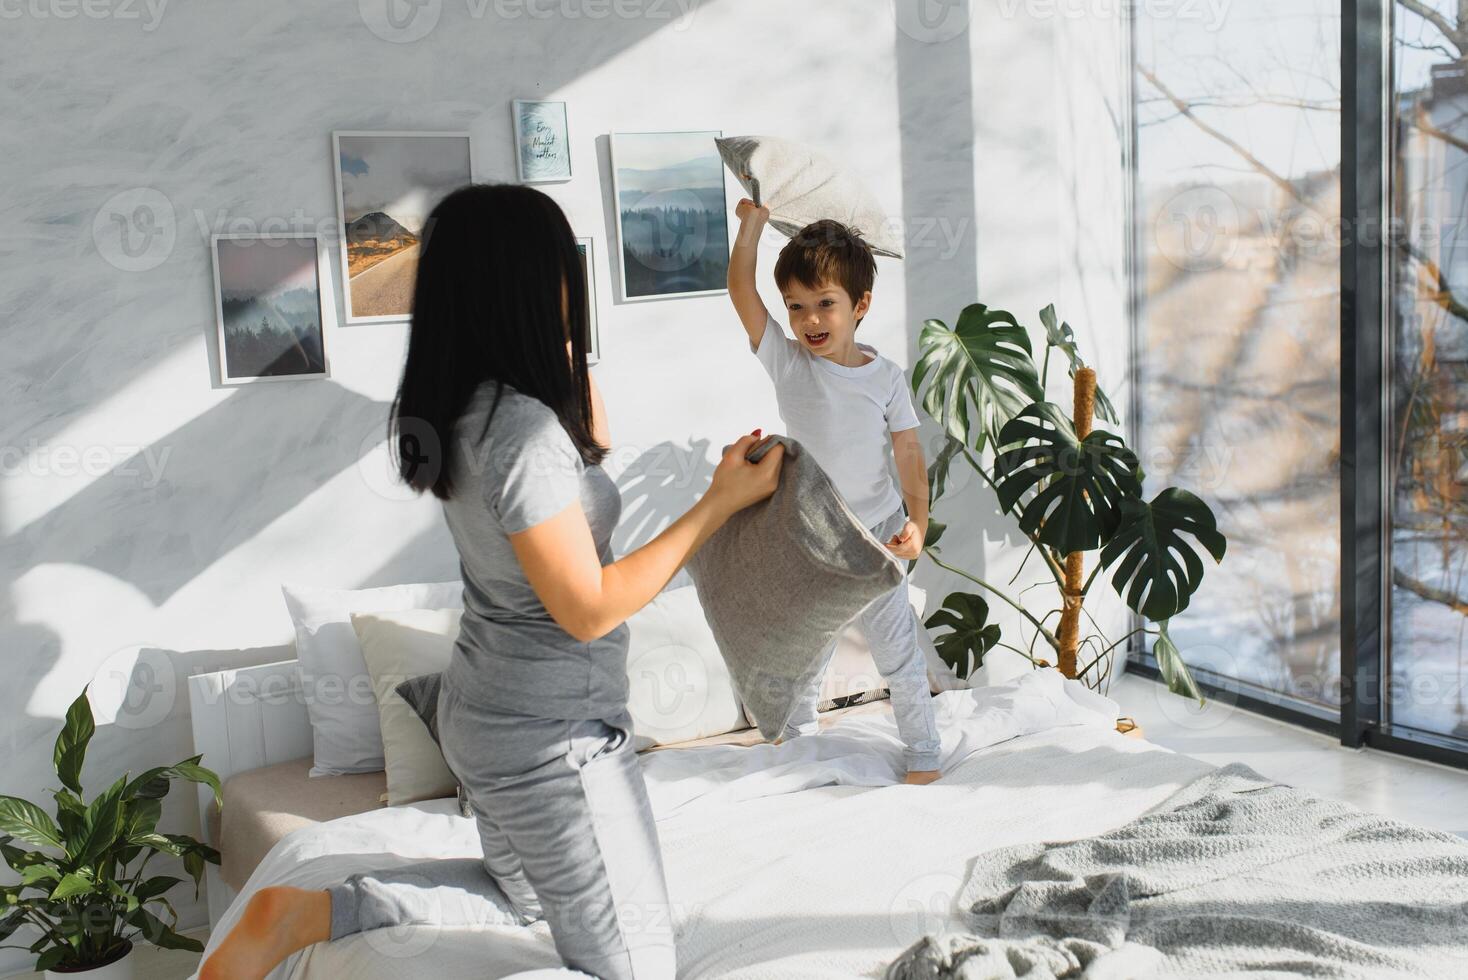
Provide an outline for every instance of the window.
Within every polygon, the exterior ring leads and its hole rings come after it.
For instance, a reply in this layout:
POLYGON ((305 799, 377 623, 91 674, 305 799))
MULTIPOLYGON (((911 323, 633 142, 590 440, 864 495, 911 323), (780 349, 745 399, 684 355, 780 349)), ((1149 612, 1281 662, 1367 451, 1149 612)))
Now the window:
POLYGON ((1136 440, 1152 493, 1174 483, 1196 492, 1212 506, 1230 543, 1223 565, 1208 569, 1203 588, 1170 631, 1199 680, 1319 718, 1336 718, 1340 701, 1340 149, 1340 4, 1329 0, 1235 0, 1214 22, 1189 5, 1136 5, 1134 24, 1134 280, 1137 389, 1136 440))

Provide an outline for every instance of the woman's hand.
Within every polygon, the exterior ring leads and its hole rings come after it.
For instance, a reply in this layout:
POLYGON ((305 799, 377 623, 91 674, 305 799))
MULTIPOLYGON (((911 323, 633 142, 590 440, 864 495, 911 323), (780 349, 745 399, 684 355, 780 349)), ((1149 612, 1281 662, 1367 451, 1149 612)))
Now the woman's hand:
POLYGON ((744 458, 758 441, 760 429, 753 433, 743 436, 726 450, 714 473, 710 489, 704 498, 716 504, 725 515, 732 514, 773 494, 777 486, 784 453, 784 445, 776 444, 755 464, 744 458))

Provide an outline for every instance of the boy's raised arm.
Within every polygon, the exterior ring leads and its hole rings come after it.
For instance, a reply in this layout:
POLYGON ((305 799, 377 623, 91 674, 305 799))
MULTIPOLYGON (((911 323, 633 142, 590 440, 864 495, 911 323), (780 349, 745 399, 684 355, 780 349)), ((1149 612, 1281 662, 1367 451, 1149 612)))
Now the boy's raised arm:
POLYGON ((728 289, 731 300, 752 344, 758 346, 763 335, 769 315, 756 287, 757 246, 762 232, 769 217, 769 210, 744 198, 735 209, 740 222, 740 227, 730 257, 728 268, 728 289))

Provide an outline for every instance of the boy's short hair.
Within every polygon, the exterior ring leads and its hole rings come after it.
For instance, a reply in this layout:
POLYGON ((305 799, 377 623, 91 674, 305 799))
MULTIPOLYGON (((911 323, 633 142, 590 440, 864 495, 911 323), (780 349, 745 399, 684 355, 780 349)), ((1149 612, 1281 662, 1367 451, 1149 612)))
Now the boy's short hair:
POLYGON ((858 303, 863 295, 871 291, 876 275, 876 266, 872 251, 858 231, 834 220, 822 219, 798 231, 783 248, 774 267, 775 284, 783 291, 793 281, 814 290, 824 283, 836 283, 847 292, 853 304, 858 303))

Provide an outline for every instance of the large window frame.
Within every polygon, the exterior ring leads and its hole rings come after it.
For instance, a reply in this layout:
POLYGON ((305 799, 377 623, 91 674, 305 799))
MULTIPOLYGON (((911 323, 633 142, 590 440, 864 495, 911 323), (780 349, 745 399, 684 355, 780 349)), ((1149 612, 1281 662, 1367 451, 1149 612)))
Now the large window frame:
MULTIPOLYGON (((1340 259, 1341 617, 1340 658, 1342 693, 1339 714, 1235 679, 1194 671, 1204 693, 1261 714, 1336 736, 1347 747, 1369 747, 1468 769, 1468 743, 1389 723, 1385 670, 1389 627, 1388 574, 1390 558, 1387 513, 1390 496, 1384 462, 1389 439, 1387 415, 1390 329, 1385 302, 1389 294, 1388 203, 1392 80, 1392 0, 1341 0, 1341 216, 1344 233, 1340 259)), ((1135 204, 1140 198, 1135 116, 1128 118, 1129 215, 1128 263, 1134 274, 1141 252, 1141 225, 1135 204)), ((1130 300, 1133 377, 1139 368, 1141 294, 1138 275, 1132 274, 1130 300)), ((1144 646, 1133 645, 1127 669, 1160 680, 1155 662, 1144 646)), ((1139 444, 1140 386, 1134 385, 1129 415, 1131 444, 1139 444)), ((1135 64, 1136 20, 1132 16, 1128 34, 1128 64, 1135 64)), ((1136 72, 1129 72, 1129 110, 1135 104, 1136 72)))

